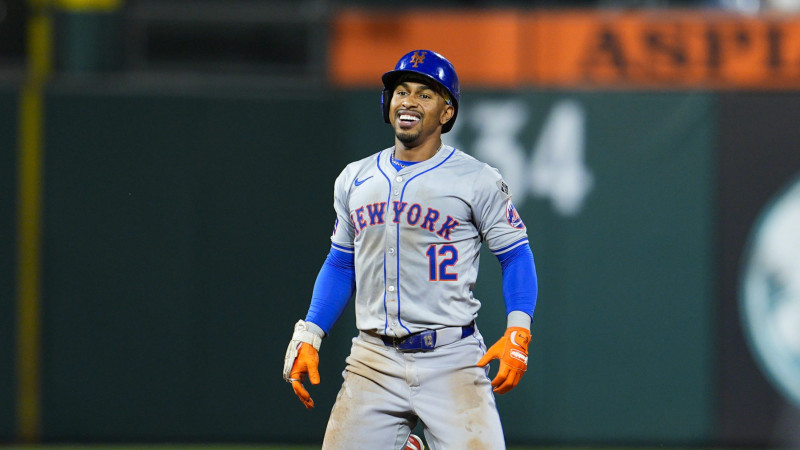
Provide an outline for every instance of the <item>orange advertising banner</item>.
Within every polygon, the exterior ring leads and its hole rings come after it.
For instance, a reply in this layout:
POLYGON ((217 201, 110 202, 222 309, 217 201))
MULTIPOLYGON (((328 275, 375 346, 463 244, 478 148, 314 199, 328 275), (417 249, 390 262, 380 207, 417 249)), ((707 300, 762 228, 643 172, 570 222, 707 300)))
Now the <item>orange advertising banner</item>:
POLYGON ((748 15, 706 10, 666 10, 613 11, 597 10, 541 11, 504 10, 415 10, 401 13, 344 9, 335 16, 330 44, 329 75, 334 84, 342 86, 380 85, 380 75, 393 67, 400 56, 413 49, 428 49, 440 52, 453 63, 463 84, 491 87, 538 86, 571 87, 762 89, 800 89, 800 15, 748 15))

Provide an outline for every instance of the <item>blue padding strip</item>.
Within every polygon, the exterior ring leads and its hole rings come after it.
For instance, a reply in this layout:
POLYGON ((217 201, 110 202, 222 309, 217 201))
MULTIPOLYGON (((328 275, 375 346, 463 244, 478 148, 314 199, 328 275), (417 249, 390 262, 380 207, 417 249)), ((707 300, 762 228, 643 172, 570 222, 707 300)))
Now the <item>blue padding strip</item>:
POLYGON ((332 247, 317 277, 314 287, 310 306, 305 320, 312 322, 320 327, 327 334, 341 315, 355 290, 355 277, 354 254, 341 251, 336 248, 332 247))

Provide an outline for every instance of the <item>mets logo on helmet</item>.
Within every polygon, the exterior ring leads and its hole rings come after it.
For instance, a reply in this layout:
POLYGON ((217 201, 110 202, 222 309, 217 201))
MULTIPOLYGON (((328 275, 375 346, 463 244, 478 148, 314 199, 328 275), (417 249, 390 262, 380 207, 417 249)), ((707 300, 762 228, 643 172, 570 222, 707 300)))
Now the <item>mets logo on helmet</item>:
POLYGON ((420 64, 424 63, 424 60, 427 52, 423 51, 421 54, 415 51, 412 56, 411 59, 412 67, 418 67, 418 64, 420 64))
POLYGON ((507 201, 506 212, 506 218, 510 225, 516 228, 521 229, 526 228, 519 214, 511 201, 510 197, 507 201))

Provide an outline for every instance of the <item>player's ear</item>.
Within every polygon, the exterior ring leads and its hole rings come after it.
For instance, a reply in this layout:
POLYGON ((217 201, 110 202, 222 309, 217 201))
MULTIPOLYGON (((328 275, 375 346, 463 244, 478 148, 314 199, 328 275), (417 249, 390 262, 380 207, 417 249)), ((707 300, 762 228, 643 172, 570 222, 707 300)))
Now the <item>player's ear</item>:
POLYGON ((450 120, 453 116, 454 115, 455 109, 452 105, 446 105, 446 106, 441 115, 440 120, 441 125, 443 125, 450 121, 450 120))

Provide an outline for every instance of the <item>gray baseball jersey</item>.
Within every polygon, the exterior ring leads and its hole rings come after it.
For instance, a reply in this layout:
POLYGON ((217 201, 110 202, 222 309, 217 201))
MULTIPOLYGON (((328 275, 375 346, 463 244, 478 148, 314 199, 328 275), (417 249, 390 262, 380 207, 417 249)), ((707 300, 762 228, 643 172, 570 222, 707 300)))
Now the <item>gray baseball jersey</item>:
POLYGON ((354 252, 357 293, 355 303, 358 329, 388 336, 401 337, 428 329, 468 325, 476 318, 481 303, 472 295, 478 273, 479 251, 483 240, 494 254, 501 254, 527 242, 526 229, 512 203, 509 189, 497 170, 454 148, 444 145, 432 158, 397 171, 390 162, 393 149, 389 148, 347 166, 336 180, 334 198, 337 219, 331 239, 334 247, 344 252, 354 252))

